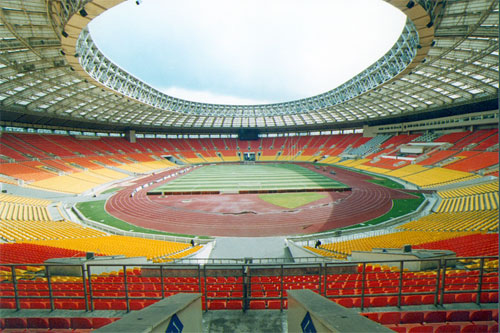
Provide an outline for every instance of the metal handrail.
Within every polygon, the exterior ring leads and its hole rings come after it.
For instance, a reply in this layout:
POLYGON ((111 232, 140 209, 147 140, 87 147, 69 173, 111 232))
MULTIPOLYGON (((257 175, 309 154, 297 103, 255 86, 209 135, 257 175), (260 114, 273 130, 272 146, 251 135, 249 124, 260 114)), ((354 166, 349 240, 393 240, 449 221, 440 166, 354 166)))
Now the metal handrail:
MULTIPOLYGON (((242 300, 242 310, 248 309, 252 300, 280 300, 280 308, 284 309, 286 300, 285 291, 290 289, 307 287, 330 299, 359 298, 361 311, 367 307, 369 297, 392 296, 397 297, 397 307, 404 305, 403 297, 415 295, 433 295, 433 306, 445 304, 445 295, 471 293, 475 294, 475 303, 480 304, 482 292, 498 292, 498 280, 491 282, 489 288, 485 289, 486 263, 492 260, 498 260, 498 256, 437 259, 423 259, 359 262, 340 262, 295 264, 291 263, 246 263, 221 265, 213 264, 198 265, 192 264, 80 264, 3 264, 3 269, 8 268, 11 274, 11 279, 0 282, 0 301, 14 300, 16 310, 24 308, 23 302, 27 299, 48 300, 51 311, 61 307, 58 303, 67 300, 84 302, 82 309, 94 311, 96 301, 105 300, 125 301, 126 307, 122 310, 131 311, 131 300, 153 301, 170 296, 166 293, 187 292, 202 292, 204 309, 209 309, 210 302, 220 300, 242 300), (411 263, 432 264, 436 267, 426 271, 436 273, 415 279, 414 275, 419 273, 404 270, 411 263), (72 268, 81 279, 70 282, 58 282, 54 268, 72 268), (470 271, 462 269, 458 272, 449 272, 458 260, 477 260, 480 266, 470 271), (372 268, 385 263, 391 263, 398 270, 374 272, 372 268), (29 275, 17 270, 26 268, 26 266, 39 266, 37 276, 29 275), (109 275, 108 281, 105 274, 92 275, 103 270, 122 270, 118 275, 109 275), (192 279, 176 283, 166 281, 180 277, 192 279), (470 278, 471 281, 456 283, 451 278, 470 278), (384 290, 382 283, 391 281, 391 291, 384 290), (134 295, 136 285, 140 286, 143 292, 141 296, 134 295), (252 291, 262 291, 262 296, 252 295, 252 291), (411 290, 411 284, 415 284, 421 290, 411 290), (140 274, 130 271, 140 267, 140 274), (166 286, 175 286, 176 290, 168 290, 166 286), (370 274, 392 274, 385 277, 370 274), (273 290, 272 296, 263 294, 273 290), (225 287, 230 291, 218 290, 225 287), (232 291, 231 286, 239 286, 232 291), (215 294, 210 293, 213 286, 215 294), (217 276, 225 279, 218 281, 217 276), (234 296, 234 291, 241 292, 234 296), (224 292, 222 297, 217 292, 224 292), (230 282, 226 278, 233 278, 230 282), (343 283, 341 287, 335 285, 343 283), (460 289, 454 288, 460 285, 460 289)), ((492 277, 499 277, 496 272, 492 277)))

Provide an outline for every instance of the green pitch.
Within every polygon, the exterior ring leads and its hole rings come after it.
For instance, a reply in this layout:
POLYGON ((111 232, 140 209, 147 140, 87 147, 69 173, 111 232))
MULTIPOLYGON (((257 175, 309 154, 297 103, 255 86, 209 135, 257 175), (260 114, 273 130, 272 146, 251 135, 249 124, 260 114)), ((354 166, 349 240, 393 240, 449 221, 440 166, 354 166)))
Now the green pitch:
POLYGON ((296 192, 294 193, 279 193, 259 194, 258 197, 262 200, 270 203, 274 205, 290 209, 294 209, 326 197, 328 195, 315 192, 296 192))
POLYGON ((343 184, 318 173, 298 165, 290 164, 278 164, 226 165, 222 164, 220 165, 210 165, 201 167, 190 172, 151 191, 151 193, 156 193, 161 192, 166 194, 174 192, 218 191, 222 193, 237 193, 240 191, 296 191, 341 189, 348 187, 343 184))

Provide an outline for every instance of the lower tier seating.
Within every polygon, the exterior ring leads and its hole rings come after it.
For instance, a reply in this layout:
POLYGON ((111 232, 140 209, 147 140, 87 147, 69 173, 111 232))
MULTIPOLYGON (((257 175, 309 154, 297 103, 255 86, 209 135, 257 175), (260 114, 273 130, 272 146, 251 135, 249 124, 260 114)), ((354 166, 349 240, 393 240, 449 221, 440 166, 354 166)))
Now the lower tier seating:
POLYGON ((379 312, 363 313, 364 316, 389 328, 397 332, 406 333, 414 333, 453 332, 462 333, 471 332, 498 332, 498 309, 489 310, 485 309, 483 310, 459 310, 437 311, 386 312, 379 312))

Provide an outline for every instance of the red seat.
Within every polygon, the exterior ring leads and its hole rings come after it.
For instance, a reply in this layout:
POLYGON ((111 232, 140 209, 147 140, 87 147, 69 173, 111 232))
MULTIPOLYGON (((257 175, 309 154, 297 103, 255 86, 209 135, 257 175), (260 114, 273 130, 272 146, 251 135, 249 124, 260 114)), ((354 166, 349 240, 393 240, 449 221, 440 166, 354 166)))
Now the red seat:
POLYGON ((406 332, 411 333, 433 333, 434 327, 432 326, 420 325, 422 326, 415 326, 407 330, 409 331, 406 332))
POLYGON ((53 318, 49 318, 49 325, 50 329, 69 329, 71 328, 71 324, 70 319, 66 318, 59 318, 55 317, 53 318))
POLYGON ((424 319, 424 313, 422 312, 405 312, 407 313, 402 313, 401 319, 401 323, 405 324, 408 323, 408 324, 415 323, 422 323, 424 319))
POLYGON ((401 333, 406 333, 406 328, 404 327, 392 325, 390 326, 385 326, 388 328, 396 332, 401 333))
POLYGON ((406 305, 420 305, 421 303, 421 296, 419 295, 409 295, 411 296, 406 296, 405 295, 403 304, 406 305))
POLYGON ((340 305, 347 308, 351 308, 353 307, 353 303, 352 299, 348 298, 343 298, 339 299, 335 299, 335 302, 340 305))
POLYGON ((498 309, 494 309, 493 311, 492 309, 492 320, 496 321, 497 323, 498 321, 498 309))
POLYGON ((6 330, 7 329, 12 329, 23 328, 27 328, 27 322, 25 318, 5 318, 4 322, 6 330))
POLYGON ((225 309, 226 307, 226 302, 222 300, 214 300, 208 302, 208 309, 211 310, 218 310, 225 309))
POLYGON ((45 328, 49 329, 49 323, 48 318, 28 318, 26 319, 27 323, 27 328, 41 328, 39 329, 45 328))
POLYGON ((461 327, 460 325, 446 324, 447 325, 442 325, 437 327, 434 331, 434 333, 460 333, 461 331, 461 327))
POLYGON ((469 321, 469 311, 462 311, 456 310, 458 311, 449 311, 447 314, 447 321, 450 322, 465 322, 469 321))
POLYGON ((427 323, 441 323, 446 322, 446 311, 430 311, 432 312, 425 313, 424 316, 424 322, 427 323))
POLYGON ((129 304, 130 308, 130 310, 140 310, 144 308, 145 306, 144 302, 139 301, 135 300, 131 300, 129 304))
POLYGON ((471 321, 491 321, 492 319, 492 311, 490 310, 475 310, 477 311, 472 311, 469 315, 470 322, 471 321))
POLYGON ((353 307, 361 307, 361 298, 359 297, 355 297, 353 298, 352 299, 353 303, 353 307))
POLYGON ((389 296, 388 299, 388 306, 397 306, 398 304, 398 297, 396 296, 389 296))
POLYGON ((476 296, 475 294, 471 293, 464 293, 456 295, 455 300, 456 303, 471 303, 475 302, 476 296))
POLYGON ((3 300, 0 300, 0 309, 15 309, 16 307, 16 306, 15 302, 11 302, 3 300))
POLYGON ((469 325, 462 326, 461 333, 473 333, 484 332, 488 332, 488 325, 476 324, 467 324, 469 325))
POLYGON ((268 304, 268 309, 281 309, 281 301, 279 300, 269 300, 267 306, 268 304))
POLYGON ((362 315, 368 318, 373 321, 378 322, 378 320, 379 314, 377 313, 363 313, 362 315))
POLYGON ((399 312, 387 312, 383 313, 380 313, 379 318, 379 323, 383 324, 384 325, 399 324, 401 321, 401 313, 399 312))
POLYGON ((384 307, 388 306, 388 297, 382 296, 384 297, 371 297, 369 301, 369 306, 372 307, 384 307))
POLYGON ((495 324, 491 326, 490 327, 488 331, 488 333, 498 333, 499 331, 498 323, 496 324, 495 324))
POLYGON ((94 310, 111 310, 111 303, 109 302, 99 301, 95 301, 93 305, 94 305, 94 310))
POLYGON ((421 303, 424 304, 428 305, 430 304, 434 304, 434 302, 435 296, 433 295, 423 295, 421 299, 421 303))
POLYGON ((240 300, 229 300, 227 303, 226 309, 239 310, 243 309, 242 308, 242 301, 240 300))
POLYGON ((456 301, 455 296, 456 298, 455 294, 444 294, 443 303, 444 304, 448 304, 455 303, 456 301))
POLYGON ((266 304, 265 301, 257 300, 251 300, 249 306, 250 309, 264 309, 266 308, 266 304))
POLYGON ((111 303, 111 309, 114 310, 127 310, 127 305, 126 301, 114 301, 112 302, 111 303))
POLYGON ((105 326, 119 319, 120 318, 92 318, 92 327, 93 329, 97 329, 101 327, 105 326))
POLYGON ((92 329, 93 326, 92 322, 92 318, 71 318, 71 328, 76 329, 92 329))

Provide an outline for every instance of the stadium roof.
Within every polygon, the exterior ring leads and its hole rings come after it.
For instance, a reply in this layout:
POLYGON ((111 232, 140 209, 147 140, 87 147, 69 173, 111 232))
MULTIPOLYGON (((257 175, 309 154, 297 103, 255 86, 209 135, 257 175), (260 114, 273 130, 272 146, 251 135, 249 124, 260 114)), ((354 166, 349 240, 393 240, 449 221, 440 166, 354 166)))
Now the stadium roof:
POLYGON ((337 88, 317 96, 283 103, 250 106, 211 104, 182 100, 162 93, 134 77, 103 56, 94 44, 86 26, 90 20, 123 0, 3 0, 1 6, 0 105, 2 123, 11 122, 93 129, 121 130, 130 129, 149 132, 196 133, 233 133, 242 127, 257 128, 268 132, 290 130, 334 129, 460 112, 471 111, 471 103, 476 108, 494 109, 498 107, 498 0, 417 0, 385 0, 404 12, 408 18, 406 26, 398 41, 382 58, 363 72, 337 88))

